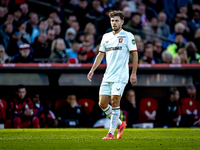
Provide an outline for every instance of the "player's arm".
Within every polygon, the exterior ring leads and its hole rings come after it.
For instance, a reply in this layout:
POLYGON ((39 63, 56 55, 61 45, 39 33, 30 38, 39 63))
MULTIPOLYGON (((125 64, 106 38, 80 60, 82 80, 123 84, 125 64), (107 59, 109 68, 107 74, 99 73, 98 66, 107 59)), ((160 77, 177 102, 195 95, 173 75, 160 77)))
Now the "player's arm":
POLYGON ((105 55, 105 53, 103 52, 99 52, 92 67, 90 71, 87 76, 88 79, 91 83, 91 79, 94 73, 94 72, 101 62, 105 55))
POLYGON ((133 63, 132 72, 130 78, 130 82, 133 84, 137 82, 137 76, 136 75, 137 71, 138 59, 138 55, 137 51, 133 51, 135 52, 131 52, 131 53, 133 57, 133 63))

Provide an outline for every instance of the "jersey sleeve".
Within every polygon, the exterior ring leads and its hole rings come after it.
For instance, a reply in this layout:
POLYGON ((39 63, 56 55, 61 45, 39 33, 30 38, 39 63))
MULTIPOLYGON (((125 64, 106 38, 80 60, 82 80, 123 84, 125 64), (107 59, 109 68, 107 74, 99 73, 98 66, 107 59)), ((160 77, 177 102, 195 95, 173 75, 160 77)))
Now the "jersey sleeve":
POLYGON ((105 37, 103 36, 100 44, 99 51, 100 52, 105 53, 106 51, 105 50, 105 46, 104 41, 105 37))
POLYGON ((136 43, 134 37, 134 36, 131 32, 128 36, 128 37, 127 41, 128 40, 127 44, 128 42, 127 46, 128 44, 128 48, 130 52, 138 51, 137 50, 136 43))

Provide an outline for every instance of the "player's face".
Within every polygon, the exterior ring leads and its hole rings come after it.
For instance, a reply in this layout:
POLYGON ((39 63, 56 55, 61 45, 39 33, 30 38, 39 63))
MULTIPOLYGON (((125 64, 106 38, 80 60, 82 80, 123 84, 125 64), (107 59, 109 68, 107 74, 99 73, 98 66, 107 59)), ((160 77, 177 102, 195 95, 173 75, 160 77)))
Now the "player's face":
POLYGON ((113 31, 117 31, 120 30, 124 22, 125 21, 121 20, 119 16, 113 16, 115 17, 111 18, 111 26, 113 30, 113 31))
POLYGON ((25 88, 21 88, 17 90, 19 91, 17 93, 20 99, 24 99, 24 98, 26 94, 26 89, 25 88))

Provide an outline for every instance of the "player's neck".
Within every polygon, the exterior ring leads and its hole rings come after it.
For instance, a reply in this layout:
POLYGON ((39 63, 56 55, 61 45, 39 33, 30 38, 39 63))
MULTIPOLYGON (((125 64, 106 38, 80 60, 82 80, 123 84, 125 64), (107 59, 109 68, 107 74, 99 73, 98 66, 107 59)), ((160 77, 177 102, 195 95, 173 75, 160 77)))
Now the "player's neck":
POLYGON ((114 36, 115 35, 119 33, 122 29, 121 27, 119 30, 115 31, 113 31, 114 36))

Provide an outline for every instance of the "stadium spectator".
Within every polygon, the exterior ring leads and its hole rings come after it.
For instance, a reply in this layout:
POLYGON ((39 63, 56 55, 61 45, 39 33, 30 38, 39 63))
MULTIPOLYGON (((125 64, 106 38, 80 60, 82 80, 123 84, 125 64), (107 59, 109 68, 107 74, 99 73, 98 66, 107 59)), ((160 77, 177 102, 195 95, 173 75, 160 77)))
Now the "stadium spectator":
MULTIPOLYGON (((162 32, 162 36, 169 37, 170 33, 170 26, 166 23, 167 19, 167 15, 163 12, 160 12, 158 15, 158 19, 159 23, 158 21, 158 26, 161 30, 162 32)), ((165 42, 163 42, 163 48, 166 48, 166 46, 165 44, 164 46, 165 42)))
POLYGON ((11 59, 5 52, 5 49, 3 45, 0 45, 0 63, 9 63, 11 59))
POLYGON ((54 39, 55 41, 56 33, 55 35, 55 30, 53 29, 48 29, 47 32, 47 38, 46 42, 49 48, 50 48, 53 41, 54 39))
POLYGON ((3 44, 6 50, 7 53, 8 42, 9 44, 11 33, 13 32, 13 28, 12 23, 8 22, 5 22, 3 26, 3 31, 0 32, 0 43, 3 44))
POLYGON ((80 29, 79 22, 75 21, 77 22, 72 22, 71 28, 73 28, 76 32, 77 35, 80 31, 80 29))
POLYGON ((153 56, 156 63, 162 63, 162 55, 161 57, 162 51, 162 41, 158 40, 156 40, 153 45, 153 56))
POLYGON ((57 12, 55 11, 54 11, 50 13, 49 16, 49 17, 53 18, 54 22, 54 23, 59 24, 63 23, 62 22, 62 21, 59 16, 57 12))
POLYGON ((187 57, 188 59, 187 52, 184 48, 180 48, 178 51, 178 55, 179 55, 181 60, 181 64, 187 64, 188 62, 188 61, 187 57))
POLYGON ((29 18, 29 7, 27 3, 24 3, 20 5, 21 13, 22 11, 21 20, 23 21, 27 21, 29 18))
POLYGON ((4 23, 6 18, 5 8, 1 6, 0 7, 0 25, 1 27, 4 23))
POLYGON ((146 12, 146 8, 145 4, 141 3, 139 3, 137 7, 137 11, 141 16, 141 24, 143 28, 146 24, 147 24, 148 20, 146 12))
MULTIPOLYGON (((143 41, 138 41, 136 40, 137 49, 138 53, 138 57, 139 61, 141 57, 142 58, 144 55, 144 45, 143 41)), ((135 37, 135 39, 136 39, 136 38, 135 37)))
POLYGON ((70 48, 66 49, 66 52, 69 56, 69 58, 74 58, 78 59, 78 54, 79 48, 80 50, 79 43, 75 41, 72 43, 72 48, 70 48))
POLYGON ((132 127, 132 124, 137 123, 139 123, 138 116, 139 118, 139 107, 137 106, 136 99, 135 91, 131 89, 130 89, 126 92, 125 99, 122 99, 120 103, 120 106, 121 110, 125 110, 129 113, 128 116, 128 127, 132 127))
POLYGON ((83 107, 77 104, 77 100, 76 95, 72 94, 69 94, 67 97, 66 102, 65 102, 59 107, 58 108, 56 112, 56 116, 58 117, 59 121, 59 127, 87 127, 88 121, 88 117, 83 107))
POLYGON ((198 50, 197 52, 200 54, 200 28, 198 28, 195 33, 194 38, 194 42, 198 50))
POLYGON ((26 32, 26 26, 27 26, 25 22, 19 22, 18 27, 20 31, 22 38, 26 40, 30 45, 31 43, 31 38, 30 34, 26 32))
POLYGON ((172 58, 172 64, 181 64, 181 59, 179 55, 178 55, 172 58))
POLYGON ((146 46, 144 49, 144 55, 141 59, 145 60, 149 63, 147 64, 155 64, 155 61, 153 57, 153 51, 152 47, 146 46))
POLYGON ((28 41, 26 39, 22 38, 22 36, 20 30, 18 28, 14 28, 12 33, 11 38, 8 44, 7 50, 7 54, 10 56, 13 56, 19 53, 19 47, 21 44, 28 43, 28 41))
POLYGON ((48 17, 47 20, 49 28, 53 28, 54 23, 54 19, 52 17, 48 17))
POLYGON ((168 50, 164 50, 162 53, 162 62, 168 64, 170 64, 172 60, 172 55, 168 50))
POLYGON ((187 5, 182 5, 181 7, 180 5, 179 12, 186 15, 187 15, 188 11, 188 9, 187 5))
POLYGON ((36 116, 39 120, 40 127, 45 127, 45 118, 44 109, 42 105, 41 106, 40 96, 38 92, 37 92, 33 94, 32 98, 33 104, 33 108, 34 116, 36 116))
POLYGON ((14 63, 31 63, 33 62, 33 58, 31 52, 31 48, 29 44, 21 44, 19 47, 19 53, 13 56, 11 62, 14 63))
POLYGON ((191 63, 199 63, 200 61, 200 54, 197 53, 197 48, 193 42, 190 41, 186 43, 185 48, 187 52, 188 57, 188 61, 191 63))
POLYGON ((179 104, 180 93, 178 89, 173 87, 172 86, 169 90, 169 94, 167 98, 164 102, 160 103, 159 108, 158 106, 157 120, 164 126, 172 127, 176 127, 178 126, 180 121, 179 112, 180 107, 179 104))
POLYGON ((65 44, 63 39, 59 38, 59 39, 54 40, 51 47, 51 53, 50 58, 51 62, 58 63, 67 63, 69 59, 69 57, 65 50, 66 48, 65 44))
POLYGON ((145 0, 147 1, 143 0, 144 2, 147 6, 148 7, 154 10, 154 12, 155 10, 157 14, 163 10, 164 8, 163 3, 159 0, 145 0))
POLYGON ((84 41, 83 44, 78 53, 78 59, 80 63, 92 63, 94 56, 95 58, 95 54, 92 50, 91 47, 91 43, 88 41, 84 41))
POLYGON ((190 30, 190 32, 193 36, 194 35, 196 31, 200 26, 200 11, 198 10, 194 10, 193 12, 193 16, 191 20, 188 22, 188 26, 190 30))
POLYGON ((106 8, 107 9, 110 8, 113 9, 114 8, 114 4, 112 4, 112 2, 108 0, 100 0, 101 4, 101 6, 103 9, 104 12, 106 8))
POLYGON ((13 26, 16 27, 17 27, 17 26, 20 21, 22 14, 21 10, 18 5, 15 5, 13 9, 12 10, 14 20, 13 21, 13 26))
POLYGON ((52 27, 52 28, 55 32, 55 39, 60 38, 61 38, 61 26, 58 24, 54 24, 52 27))
POLYGON ((104 10, 103 9, 101 6, 101 5, 99 0, 93 0, 91 6, 92 4, 92 8, 90 10, 88 15, 95 18, 95 19, 99 19, 102 15, 104 10))
POLYGON ((38 34, 39 31, 38 26, 38 15, 37 14, 32 12, 32 13, 29 14, 29 20, 27 24, 27 30, 26 30, 31 36, 31 43, 33 43, 38 34))
POLYGON ((93 34, 85 34, 84 39, 84 40, 89 42, 91 46, 91 48, 94 52, 95 44, 95 38, 93 34))
POLYGON ((138 13, 134 13, 133 12, 132 17, 128 22, 128 23, 124 25, 133 29, 137 29, 137 31, 135 31, 136 33, 142 37, 142 33, 140 32, 142 32, 141 19, 141 15, 138 13))
POLYGON ((132 13, 130 7, 126 7, 122 10, 124 14, 125 19, 124 17, 124 24, 129 23, 127 22, 131 19, 132 13))
POLYGON ((90 23, 87 23, 84 29, 84 33, 86 34, 90 34, 95 35, 96 33, 96 29, 93 23, 89 22, 90 23))
POLYGON ((89 19, 86 19, 86 15, 87 15, 89 11, 88 2, 87 0, 80 0, 77 7, 75 8, 74 12, 76 16, 78 23, 79 21, 80 26, 80 30, 84 30, 84 28, 87 23, 88 21, 89 23, 89 19))
POLYGON ((32 45, 31 43, 31 47, 33 48, 33 57, 34 59, 39 58, 49 58, 49 57, 51 53, 51 51, 48 45, 47 44, 47 34, 43 32, 42 32, 37 36, 39 37, 36 37, 35 41, 32 45))
POLYGON ((74 41, 76 36, 76 32, 75 29, 71 28, 69 28, 66 30, 65 39, 66 47, 69 48, 73 47, 72 46, 73 41, 74 41))
POLYGON ((45 19, 41 18, 39 21, 38 25, 39 31, 39 33, 35 35, 39 36, 37 35, 41 32, 43 32, 47 33, 48 25, 48 21, 45 19))
POLYGON ((149 24, 148 22, 143 29, 144 30, 146 34, 145 38, 147 41, 154 42, 156 40, 158 40, 158 36, 157 38, 156 35, 161 36, 162 36, 162 31, 160 27, 158 25, 158 19, 156 17, 152 17, 150 21, 149 20, 149 24))
POLYGON ((175 43, 174 44, 170 44, 167 48, 167 49, 172 55, 172 57, 174 57, 178 55, 178 53, 177 53, 179 48, 183 48, 184 46, 184 38, 182 34, 176 34, 175 39, 175 43))
POLYGON ((5 124, 6 127, 13 127, 11 126, 13 123, 15 129, 16 128, 27 128, 31 127, 35 128, 39 128, 39 119, 35 116, 34 115, 33 108, 33 104, 31 100, 31 99, 26 96, 27 92, 25 87, 23 85, 19 85, 16 91, 17 97, 12 100, 8 105, 7 118, 8 119, 5 124))
POLYGON ((143 1, 141 0, 132 0, 128 1, 128 7, 131 9, 132 13, 138 12, 137 11, 137 7, 138 3, 141 3, 143 1))

